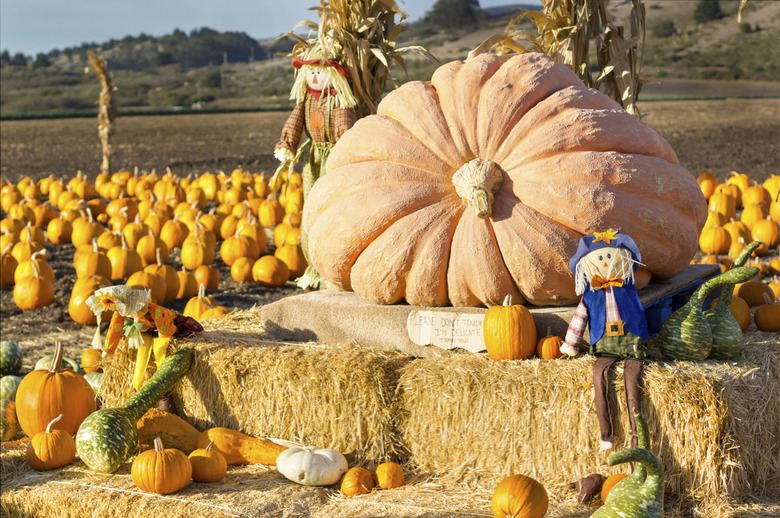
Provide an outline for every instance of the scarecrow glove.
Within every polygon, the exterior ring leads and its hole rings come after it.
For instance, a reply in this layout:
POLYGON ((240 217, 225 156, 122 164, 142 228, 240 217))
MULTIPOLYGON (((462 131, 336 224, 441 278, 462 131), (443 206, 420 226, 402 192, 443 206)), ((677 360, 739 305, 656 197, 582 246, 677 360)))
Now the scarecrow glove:
POLYGON ((579 352, 577 347, 575 346, 569 345, 568 343, 564 342, 563 343, 560 348, 560 351, 565 354, 569 356, 577 356, 579 352))
POLYGON ((284 147, 277 147, 274 151, 274 157, 280 162, 284 163, 293 161, 296 155, 290 150, 284 147))

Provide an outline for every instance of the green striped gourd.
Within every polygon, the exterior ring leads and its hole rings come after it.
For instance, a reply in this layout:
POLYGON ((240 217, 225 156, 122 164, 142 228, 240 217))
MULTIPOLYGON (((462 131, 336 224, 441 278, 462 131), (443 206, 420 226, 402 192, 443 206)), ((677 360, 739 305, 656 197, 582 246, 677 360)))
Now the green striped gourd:
POLYGON ((4 375, 0 380, 0 399, 4 399, 12 401, 15 401, 15 395, 19 384, 22 378, 18 376, 12 375, 4 375))
MULTIPOLYGON (((709 359, 727 360, 736 357, 739 353, 742 340, 742 331, 739 324, 730 311, 730 305, 735 285, 730 283, 722 286, 717 306, 713 309, 704 312, 712 331, 713 340, 709 359)), ((753 252, 761 245, 761 241, 754 241, 744 247, 733 263, 732 268, 742 267, 753 252)))
POLYGON ((15 375, 19 373, 22 367, 22 353, 20 347, 14 342, 4 340, 0 342, 0 376, 9 375, 15 375))
POLYGON ((194 361, 194 351, 190 348, 182 348, 166 358, 147 382, 120 407, 102 409, 94 412, 83 421, 76 434, 76 444, 78 456, 93 470, 102 473, 113 473, 129 459, 136 449, 138 440, 137 421, 185 375, 194 361))
POLYGON ((632 448, 610 455, 607 459, 607 464, 612 466, 629 462, 637 463, 637 470, 641 466, 645 472, 645 477, 642 483, 632 491, 622 492, 613 498, 613 493, 617 487, 631 477, 624 479, 610 492, 604 505, 591 515, 591 518, 661 518, 663 514, 663 470, 659 460, 652 452, 642 448, 632 448))
MULTIPOLYGON (((634 493, 640 489, 647 476, 647 470, 644 464, 638 463, 635 467, 633 473, 619 482, 610 490, 606 499, 606 503, 621 498, 625 495, 634 493)), ((640 412, 635 412, 634 415, 637 431, 637 439, 638 448, 650 451, 649 432, 645 421, 640 412)))
POLYGON ((675 311, 664 323, 656 339, 660 345, 661 350, 666 359, 696 361, 705 360, 711 352, 713 339, 711 326, 702 311, 704 300, 711 291, 720 286, 744 282, 756 275, 759 271, 757 267, 741 267, 729 270, 715 277, 709 279, 697 288, 687 303, 675 311))

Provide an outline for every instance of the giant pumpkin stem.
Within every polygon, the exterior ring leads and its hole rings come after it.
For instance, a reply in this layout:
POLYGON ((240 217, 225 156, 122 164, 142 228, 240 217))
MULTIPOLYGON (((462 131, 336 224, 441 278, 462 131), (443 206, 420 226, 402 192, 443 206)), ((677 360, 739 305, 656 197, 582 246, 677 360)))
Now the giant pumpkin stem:
POLYGON ((492 161, 475 158, 461 166, 454 174, 452 181, 460 198, 471 207, 479 218, 485 219, 492 214, 493 194, 499 190, 503 179, 503 174, 500 168, 492 161))

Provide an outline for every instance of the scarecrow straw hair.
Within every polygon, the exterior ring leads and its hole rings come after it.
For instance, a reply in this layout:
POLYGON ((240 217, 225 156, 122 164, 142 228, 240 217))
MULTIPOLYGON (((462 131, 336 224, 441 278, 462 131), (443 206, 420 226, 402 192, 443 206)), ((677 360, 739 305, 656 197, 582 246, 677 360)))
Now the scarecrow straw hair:
MULTIPOLYGON (((464 493, 467 489, 484 501, 471 509, 489 510, 489 498, 498 482, 509 473, 523 473, 543 482, 553 502, 569 502, 577 496, 567 485, 590 473, 623 473, 626 467, 607 468, 598 446, 599 430, 593 401, 592 356, 555 360, 492 361, 486 354, 456 354, 419 360, 392 350, 344 344, 294 344, 272 341, 261 328, 260 307, 205 321, 205 331, 173 342, 173 347, 195 347, 197 364, 172 393, 181 417, 200 430, 221 425, 261 437, 274 437, 343 451, 353 465, 372 466, 391 459, 401 463, 409 475, 464 493)), ((780 501, 780 446, 775 431, 780 429, 780 345, 773 334, 749 330, 743 334, 743 350, 735 362, 649 362, 645 369, 642 410, 650 429, 651 449, 661 460, 665 473, 666 516, 733 517, 735 502, 780 501)), ((350 504, 355 510, 338 516, 381 516, 382 501, 389 516, 437 516, 412 507, 442 508, 432 501, 416 498, 418 488, 409 488, 408 498, 393 499, 389 491, 350 504)), ((122 343, 115 354, 104 358, 103 395, 107 408, 120 403, 128 396, 135 355, 122 343)), ((616 451, 628 445, 628 428, 621 363, 611 373, 611 404, 616 427, 616 451)), ((228 486, 207 502, 218 505, 230 498, 243 499, 236 486, 228 486)), ((254 493, 260 502, 276 501, 274 490, 265 495, 254 493)), ((264 481, 245 480, 249 490, 264 481)), ((548 516, 578 516, 553 511, 548 516)), ((15 489, 7 498, 20 499, 15 489)))
MULTIPOLYGON (((319 24, 309 20, 300 21, 294 28, 305 27, 317 32, 317 38, 325 56, 333 45, 339 45, 343 53, 343 66, 349 71, 352 87, 358 102, 355 110, 359 118, 374 113, 384 93, 391 63, 395 62, 406 70, 403 54, 413 52, 420 54, 435 62, 441 64, 423 48, 418 46, 395 47, 398 37, 404 29, 401 24, 408 15, 392 0, 320 0, 321 7, 311 8, 319 14, 319 24), (394 20, 398 15, 399 21, 394 20)), ((292 51, 292 57, 304 57, 314 43, 291 32, 282 36, 293 38, 297 42, 292 51)))
MULTIPOLYGON (((90 50, 88 50, 88 61, 92 68, 91 71, 96 74, 99 78, 101 83, 101 91, 99 96, 98 107, 99 136, 102 147, 102 154, 101 173, 110 173, 111 142, 110 142, 115 130, 115 126, 114 122, 118 115, 118 112, 113 94, 116 89, 111 75, 108 71, 106 61, 90 50)), ((90 71, 88 67, 86 71, 90 71)))
POLYGON ((629 35, 625 36, 625 28, 615 24, 608 10, 609 0, 543 0, 543 9, 539 11, 522 10, 522 14, 510 21, 503 34, 491 36, 470 53, 470 57, 492 50, 501 55, 520 54, 530 52, 541 52, 568 66, 582 79, 586 86, 594 88, 610 96, 633 115, 639 116, 640 112, 636 104, 642 83, 639 71, 638 43, 644 40, 645 28, 645 9, 642 0, 631 0, 632 6, 629 18, 629 35), (595 79, 591 73, 589 62, 591 39, 595 47, 595 55, 600 72, 595 79), (520 23, 527 18, 536 25, 538 35, 521 29, 520 23))

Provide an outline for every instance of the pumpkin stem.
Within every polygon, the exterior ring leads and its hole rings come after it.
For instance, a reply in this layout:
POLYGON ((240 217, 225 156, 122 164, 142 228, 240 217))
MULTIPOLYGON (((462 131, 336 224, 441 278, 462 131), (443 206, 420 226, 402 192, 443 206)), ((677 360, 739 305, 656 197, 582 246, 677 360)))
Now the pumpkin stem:
POLYGON ((764 300, 766 305, 772 304, 773 302, 773 301, 769 295, 768 293, 764 292, 761 295, 764 300))
POLYGON ((52 426, 63 418, 63 414, 60 414, 50 422, 47 426, 44 432, 48 434, 52 432, 52 426))
POLYGON ((212 449, 214 445, 214 441, 212 439, 208 444, 205 449, 208 450, 212 450, 212 449))
POLYGON ((164 446, 162 442, 161 437, 156 437, 153 442, 154 444, 154 448, 155 452, 163 452, 164 450, 164 446))
POLYGON ((161 254, 161 250, 158 246, 156 249, 156 256, 157 266, 159 267, 163 265, 161 254))
POLYGON ((200 283, 199 286, 198 294, 198 298, 202 300, 205 296, 205 285, 202 283, 200 283))
POLYGON ((492 213, 493 196, 499 189, 503 180, 503 174, 500 168, 492 161, 475 158, 460 167, 453 176, 452 182, 456 189, 458 196, 472 208, 477 216, 482 219, 488 218, 492 213))
POLYGON ((50 365, 48 371, 53 374, 60 372, 61 363, 64 355, 64 348, 62 345, 61 341, 55 341, 55 348, 52 360, 50 365))
POLYGON ((504 299, 502 305, 503 306, 511 306, 512 304, 512 298, 511 294, 507 294, 504 299))

